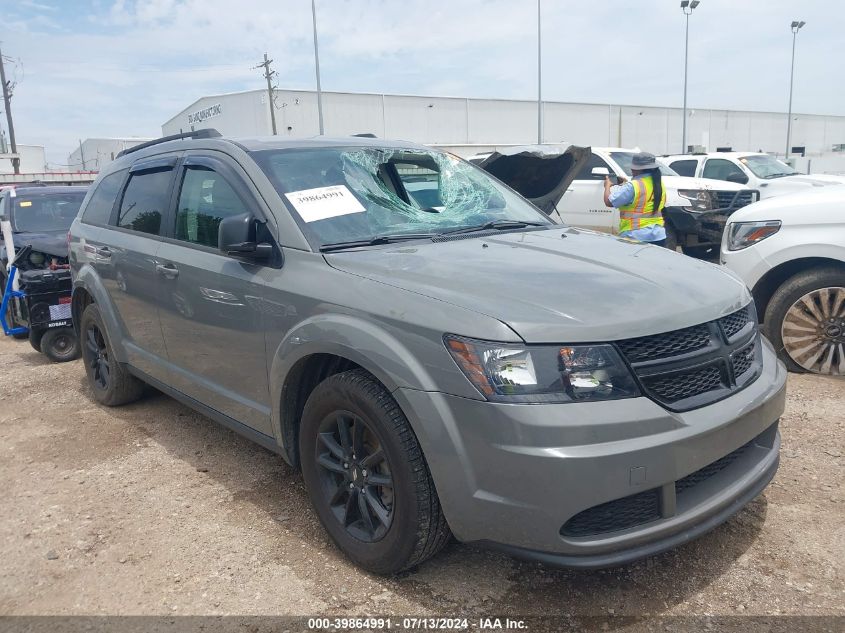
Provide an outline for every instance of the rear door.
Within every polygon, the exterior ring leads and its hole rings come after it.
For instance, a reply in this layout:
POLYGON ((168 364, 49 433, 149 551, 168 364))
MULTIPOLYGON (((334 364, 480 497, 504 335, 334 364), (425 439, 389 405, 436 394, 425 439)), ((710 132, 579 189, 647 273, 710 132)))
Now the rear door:
POLYGON ((158 293, 155 257, 160 245, 160 234, 171 198, 177 155, 168 155, 137 161, 127 172, 119 172, 104 179, 86 209, 81 221, 94 226, 86 232, 84 248, 86 254, 97 270, 108 291, 117 315, 124 345, 130 364, 159 380, 167 381, 167 355, 159 321, 158 306, 158 293), (110 211, 108 223, 111 227, 99 229, 107 211, 108 195, 103 196, 103 207, 91 206, 102 189, 115 187, 122 179, 122 189, 114 209, 110 211))
POLYGON ((591 153, 590 160, 581 169, 557 205, 557 209, 562 219, 566 223, 574 226, 615 233, 618 228, 618 219, 615 219, 614 209, 605 206, 603 197, 604 191, 604 176, 591 173, 594 168, 606 168, 611 176, 615 173, 612 167, 603 159, 595 153, 591 153))
POLYGON ((173 375, 172 386, 208 406, 267 435, 272 435, 264 330, 262 265, 243 262, 218 251, 218 229, 221 219, 249 212, 262 215, 258 199, 240 168, 223 157, 193 151, 179 164, 175 200, 175 213, 169 217, 165 240, 157 253, 156 266, 162 291, 160 310, 161 326, 173 375))

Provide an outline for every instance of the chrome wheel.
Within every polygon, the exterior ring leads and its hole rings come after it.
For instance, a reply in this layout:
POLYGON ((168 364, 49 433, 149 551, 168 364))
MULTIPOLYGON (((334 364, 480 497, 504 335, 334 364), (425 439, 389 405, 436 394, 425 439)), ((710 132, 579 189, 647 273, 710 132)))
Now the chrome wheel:
POLYGON ((787 310, 781 328, 781 335, 785 351, 793 361, 805 369, 815 373, 830 375, 845 375, 845 287, 829 287, 814 290, 802 296, 787 310))

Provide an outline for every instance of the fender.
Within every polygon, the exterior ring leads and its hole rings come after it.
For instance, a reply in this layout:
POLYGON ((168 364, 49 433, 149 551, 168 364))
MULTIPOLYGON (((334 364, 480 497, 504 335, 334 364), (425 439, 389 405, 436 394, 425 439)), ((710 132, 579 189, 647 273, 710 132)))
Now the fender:
POLYGON ((834 239, 827 243, 804 243, 780 249, 766 255, 765 258, 766 263, 772 268, 791 261, 810 258, 817 259, 821 258, 835 260, 845 263, 845 247, 834 243, 834 239))
MULTIPOLYGON (((78 289, 83 289, 89 293, 97 304, 101 315, 109 332, 125 332, 123 324, 115 311, 108 292, 104 287, 99 276, 90 264, 83 264, 75 276, 73 285, 72 306, 74 328, 79 336, 79 318, 82 314, 78 312, 78 289)), ((123 336, 111 337, 110 341, 118 361, 124 363, 128 362, 128 357, 123 342, 123 336)))
POLYGON ((280 445, 287 452, 285 444, 284 420, 281 415, 283 387, 291 371, 299 360, 314 354, 332 354, 349 359, 373 374, 389 391, 394 392, 399 388, 406 387, 427 391, 437 390, 434 380, 423 364, 396 338, 376 323, 352 316, 339 314, 323 314, 304 321, 288 333, 280 343, 272 359, 269 384, 274 400, 272 411, 273 432, 280 445))

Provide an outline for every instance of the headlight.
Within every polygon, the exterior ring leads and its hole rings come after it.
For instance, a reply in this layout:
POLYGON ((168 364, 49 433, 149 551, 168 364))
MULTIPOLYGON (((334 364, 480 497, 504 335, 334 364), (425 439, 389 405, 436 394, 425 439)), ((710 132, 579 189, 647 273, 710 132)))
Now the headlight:
POLYGON ((607 400, 635 397, 640 393, 628 369, 612 345, 531 346, 491 343, 450 336, 445 337, 446 346, 457 364, 477 389, 490 401, 548 403, 607 400))
POLYGON ((691 205, 691 210, 696 211, 707 211, 714 208, 711 192, 706 190, 678 190, 678 195, 689 201, 691 205))
POLYGON ((733 223, 729 225, 727 237, 727 244, 728 250, 733 251, 741 250, 759 242, 778 232, 781 227, 781 221, 772 221, 742 222, 733 223))

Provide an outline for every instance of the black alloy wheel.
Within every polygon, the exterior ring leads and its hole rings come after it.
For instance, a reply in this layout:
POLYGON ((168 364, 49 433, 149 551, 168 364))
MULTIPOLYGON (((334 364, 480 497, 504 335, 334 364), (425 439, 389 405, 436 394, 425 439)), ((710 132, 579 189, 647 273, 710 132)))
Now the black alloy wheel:
POLYGON ((108 348, 102 333, 95 323, 90 323, 85 333, 85 346, 87 351, 85 361, 92 370, 94 381, 99 388, 103 390, 108 390, 111 370, 108 348))
POLYGON ((318 467, 321 491, 333 514, 347 532, 356 539, 368 543, 375 542, 383 538, 393 522, 394 508, 393 479, 386 454, 377 436, 369 424, 361 417, 348 411, 335 411, 327 416, 320 425, 318 439, 315 448, 315 461, 318 467))

